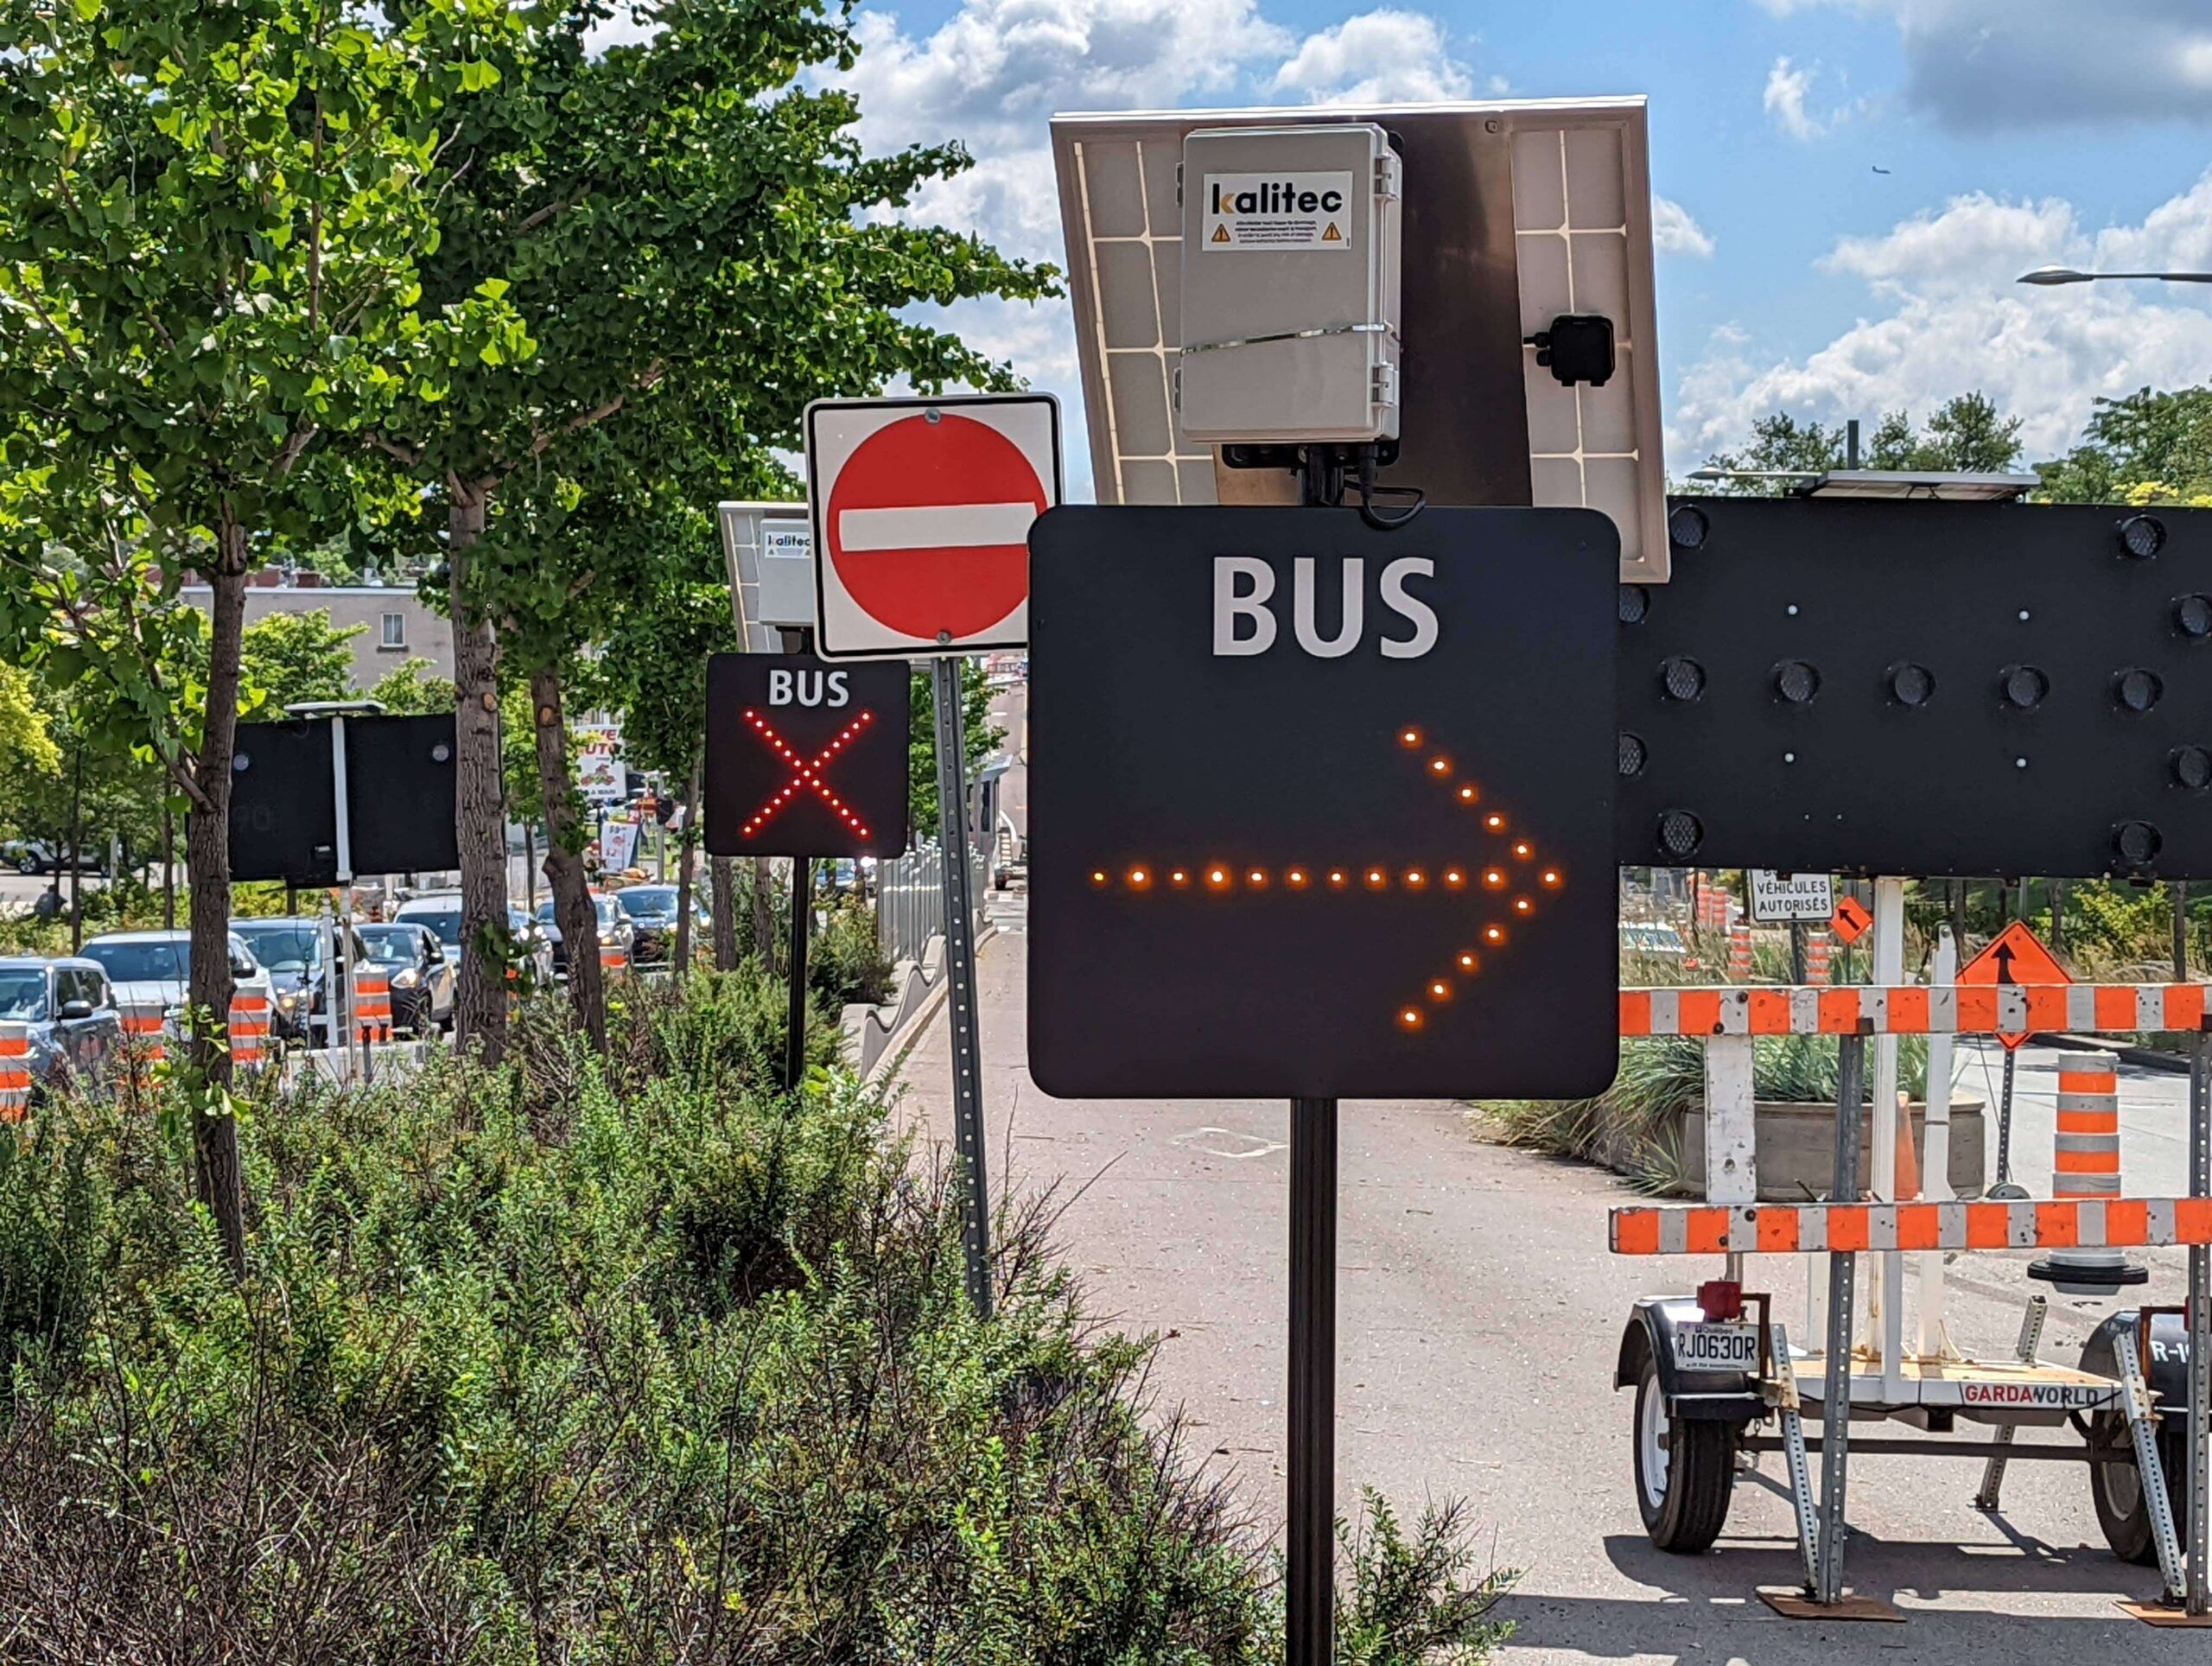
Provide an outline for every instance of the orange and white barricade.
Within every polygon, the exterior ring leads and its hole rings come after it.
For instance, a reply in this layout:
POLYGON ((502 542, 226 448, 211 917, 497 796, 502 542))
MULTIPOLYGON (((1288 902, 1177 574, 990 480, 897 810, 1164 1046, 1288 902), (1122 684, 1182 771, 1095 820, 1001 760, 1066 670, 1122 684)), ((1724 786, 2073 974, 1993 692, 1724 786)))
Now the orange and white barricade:
MULTIPOLYGON (((2062 1288, 2109 1292, 2143 1275, 2120 1252, 2163 1246, 2212 1247, 2212 1196, 2122 1196, 2117 1074, 2108 1055, 2071 1055, 2061 1065, 2053 1197, 2048 1200, 1954 1200, 1948 1190, 1949 1037, 2047 1033, 2212 1033, 2212 985, 1955 983, 1956 957, 1946 931, 1938 944, 1936 985, 1899 982, 1903 884, 1885 879, 1876 887, 1877 984, 1630 989, 1619 993, 1622 1037, 1687 1037, 1705 1040, 1705 1204, 1630 1204, 1611 1211, 1609 1247, 1618 1256, 1726 1256, 1726 1270, 1667 1322, 1701 1332, 1687 1353, 1673 1331, 1675 1366, 1693 1371, 1731 1339, 1743 1430, 1758 1415, 1779 1415, 1779 1438, 1743 1436, 1749 1449, 1786 1452, 1806 1587, 1817 1606, 1833 1607, 1842 1593, 1843 1466, 1853 1418, 1967 1419, 1999 1424, 1999 1439, 1967 1447, 1988 1463, 1978 1504, 1994 1509, 2013 1428, 2056 1410, 2115 1416, 2132 1440, 2168 1597, 2179 1603, 2190 1581, 2167 1499, 2148 1376, 2150 1313, 2119 1314, 2110 1374, 2037 1360, 2044 1297, 2033 1297, 2015 1354, 1995 1362, 1963 1356, 1942 1327, 1942 1262, 1947 1252, 2036 1250, 2050 1252, 2032 1271, 2062 1288), (1838 1041, 1834 1179, 1827 1202, 1765 1203, 1758 1196, 1752 1046, 1754 1037, 1834 1036, 1838 1041), (1753 1255, 1826 1255, 1827 1280, 1809 1280, 1808 1329, 1826 1345, 1796 1351, 1762 1296, 1745 1293, 1744 1257, 1753 1255), (1888 1037, 1930 1037, 1926 1198, 1910 1154, 1909 1121, 1888 1037), (1824 1480, 1815 1507, 1801 1408, 1815 1406, 1821 1421, 1824 1480), (1904 1272, 1909 1261, 1922 1269, 1919 1345, 1904 1339, 1904 1272), (1878 1257, 1862 1330, 1856 1323, 1857 1256, 1878 1257), (1872 1079, 1872 1175, 1861 1173, 1862 1112, 1872 1079)), ((1644 1302, 1632 1319, 1621 1358, 1656 1358, 1661 1328, 1644 1302)), ((1936 1443, 1908 1440, 1884 1449, 1920 1455, 1936 1443)))
POLYGON ((353 978, 353 1038, 362 1045, 378 1045, 391 1041, 394 1025, 389 975, 381 970, 365 968, 355 970, 353 978))
POLYGON ((31 1093, 29 1026, 20 1022, 0 1022, 0 1123, 20 1123, 28 1113, 31 1093))
POLYGON ((256 992, 241 992, 234 995, 230 1007, 229 1042, 232 1064, 234 1069, 257 1069, 267 1063, 271 1025, 268 997, 256 992))
POLYGON ((1753 967, 1751 931, 1748 922, 1738 921, 1728 927, 1729 944, 1728 975, 1732 978, 1748 978, 1753 967))

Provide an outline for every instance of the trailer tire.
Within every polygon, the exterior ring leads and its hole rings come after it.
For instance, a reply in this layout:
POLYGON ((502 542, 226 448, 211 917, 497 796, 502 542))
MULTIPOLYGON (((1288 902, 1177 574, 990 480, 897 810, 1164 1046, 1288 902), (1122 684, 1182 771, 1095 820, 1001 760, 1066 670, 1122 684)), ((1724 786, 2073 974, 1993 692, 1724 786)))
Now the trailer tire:
POLYGON ((1637 1384, 1633 1445, 1637 1500, 1648 1535, 1657 1548, 1674 1554, 1692 1555, 1709 1549, 1723 1529, 1731 1503, 1734 1475, 1735 1426, 1724 1421, 1682 1419, 1668 1415, 1654 1358, 1646 1350, 1637 1384), (1662 1448, 1657 1437, 1663 1431, 1667 1439, 1662 1448))
MULTIPOLYGON (((2094 1508, 2110 1549, 2124 1561, 2149 1567, 2159 1565, 2157 1543, 2126 1418, 2116 1409, 2096 1412, 2088 1421, 2088 1437, 2091 1449, 2090 1481, 2094 1508)), ((2186 1427, 2170 1416, 2157 1437, 2158 1456, 2176 1531, 2187 1544, 2186 1427)), ((2119 1370, 2109 1338, 2095 1336, 2084 1349, 2082 1370, 2117 1377, 2119 1370)))

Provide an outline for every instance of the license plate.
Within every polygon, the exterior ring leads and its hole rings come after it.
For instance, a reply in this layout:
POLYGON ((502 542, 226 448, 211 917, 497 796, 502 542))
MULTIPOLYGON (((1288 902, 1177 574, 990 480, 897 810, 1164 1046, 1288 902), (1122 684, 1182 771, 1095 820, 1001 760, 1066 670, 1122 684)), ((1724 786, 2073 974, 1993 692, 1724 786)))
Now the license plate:
POLYGON ((1759 1352, 1757 1326, 1750 1324, 1724 1323, 1700 1323, 1678 1328, 1673 1334, 1674 1361, 1678 1370, 1753 1371, 1758 1368, 1759 1352))

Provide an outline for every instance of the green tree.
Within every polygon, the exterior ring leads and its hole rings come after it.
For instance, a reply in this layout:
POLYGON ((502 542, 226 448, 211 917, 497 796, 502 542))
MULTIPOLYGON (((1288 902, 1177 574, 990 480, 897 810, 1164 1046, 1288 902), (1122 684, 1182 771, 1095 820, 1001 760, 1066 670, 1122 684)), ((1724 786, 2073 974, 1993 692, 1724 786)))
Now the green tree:
MULTIPOLYGON (((927 671, 917 671, 912 683, 912 722, 909 749, 910 794, 915 828, 931 833, 940 827, 932 678, 927 671)), ((1005 732, 991 722, 989 690, 982 662, 972 658, 959 661, 963 732, 965 741, 965 762, 971 782, 976 769, 1005 738, 1005 732)))
POLYGON ((2200 387, 2159 392, 2146 387, 2118 399, 2100 397, 2086 428, 2086 439, 2058 461, 2041 466, 2044 499, 2060 503, 2187 502, 2212 498, 2212 387, 2200 387))
POLYGON ((351 639, 363 633, 365 626, 334 626, 327 607, 301 613, 275 612, 244 627, 241 641, 241 683, 253 705, 274 715, 290 704, 310 701, 336 701, 355 696, 351 639))
POLYGON ((54 775, 60 770, 61 754, 53 737, 54 721, 48 709, 40 703, 37 690, 29 674, 18 666, 0 663, 0 780, 23 774, 54 775))
MULTIPOLYGON (((1861 451, 1861 466, 1870 469, 1907 472, 2003 472, 2014 467, 2021 453, 2021 418, 2002 416, 1993 402, 1976 391, 1955 397, 1936 410, 1923 429, 1916 430, 1910 413, 1901 410, 1884 414, 1861 451)), ((1778 412, 1756 421, 1751 442, 1739 451, 1714 455, 1713 467, 1776 477, 1730 482, 1722 490, 1757 495, 1781 495, 1802 480, 1847 467, 1848 437, 1845 424, 1831 426, 1778 412)))
POLYGON ((233 1271, 244 1273, 243 1209, 227 1050, 216 1027, 229 1008, 227 813, 247 572, 270 554, 274 533, 298 538, 329 510, 306 458, 329 437, 380 422, 398 396, 435 397, 452 365, 515 341, 519 326, 493 302, 452 296, 426 315, 413 264, 437 238, 428 184, 441 140, 438 94, 472 78, 477 35, 500 13, 474 0, 423 0, 399 24, 325 0, 230 0, 218 13, 159 0, 0 0, 0 118, 9 137, 9 165, 0 171, 0 395, 14 583, 5 586, 8 633, 41 657, 56 687, 92 674, 105 683, 105 712, 150 746, 192 811, 188 825, 193 935, 189 1002, 197 1015, 189 1065, 207 1114, 194 1118, 197 1186, 218 1220, 233 1271), (174 676, 200 627, 179 617, 175 588, 188 567, 206 574, 213 593, 202 684, 174 676))
MULTIPOLYGON (((985 294, 1033 297, 1049 289, 1051 272, 1006 260, 970 236, 893 222, 884 213, 968 162, 957 147, 917 148, 887 157, 864 157, 853 133, 853 97, 801 79, 810 66, 850 65, 859 47, 843 10, 826 13, 810 0, 659 9, 648 41, 599 48, 592 35, 608 14, 598 0, 531 7, 524 33, 488 55, 474 92, 454 106, 435 194, 442 238, 424 284, 434 303, 486 290, 508 296, 533 322, 533 352, 474 362, 439 398, 409 401, 377 437, 442 505, 461 720, 457 779, 466 931, 486 931, 505 902, 497 716, 500 620, 546 607, 577 575, 531 566, 542 527, 501 545, 486 537, 495 498, 550 474, 566 477, 588 496, 600 454, 578 460, 578 443, 600 425, 645 405, 676 406, 696 449, 740 460, 766 443, 793 444, 803 405, 817 394, 865 392, 903 375, 918 387, 1003 382, 1001 372, 907 309, 985 294)), ((464 978, 458 1027, 496 1053, 505 1033, 505 1003, 479 975, 464 978)), ((419 0, 399 0, 394 16, 408 18, 419 0)))
POLYGON ((453 710, 454 703, 454 690, 451 681, 434 674, 430 660, 413 655, 391 669, 367 691, 366 697, 378 701, 393 715, 429 715, 453 710))

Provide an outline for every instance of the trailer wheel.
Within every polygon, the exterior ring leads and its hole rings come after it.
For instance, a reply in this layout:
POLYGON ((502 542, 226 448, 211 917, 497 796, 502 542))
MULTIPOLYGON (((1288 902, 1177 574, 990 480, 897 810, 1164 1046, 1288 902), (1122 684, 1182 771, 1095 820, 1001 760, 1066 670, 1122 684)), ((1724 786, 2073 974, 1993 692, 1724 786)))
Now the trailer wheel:
POLYGON ((1655 1361, 1647 1351, 1637 1381, 1633 1442, 1636 1490, 1639 1510, 1652 1542, 1661 1549, 1677 1554, 1696 1554, 1708 1549, 1722 1532, 1731 1502, 1734 1474, 1734 1428, 1726 1422, 1673 1417, 1667 1411, 1655 1361))
MULTIPOLYGON (((2090 1481, 2094 1506, 2107 1545, 2120 1559, 2136 1565, 2158 1566, 2159 1555, 2132 1437, 2125 1415, 2116 1409, 2096 1412, 2088 1421, 2088 1439, 2091 1450, 2090 1481)), ((2186 1426, 2171 1416, 2158 1435, 2158 1451, 2176 1531, 2187 1543, 2186 1426)), ((2119 1368, 2107 1338, 2094 1337, 2083 1352, 2082 1370, 2117 1377, 2119 1368)))

